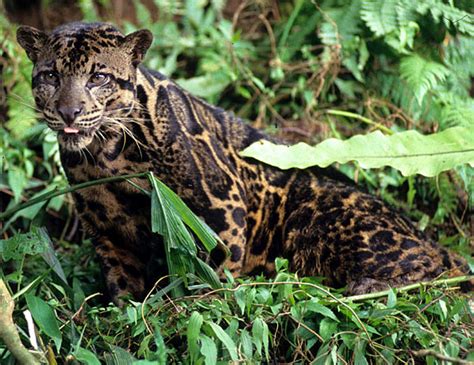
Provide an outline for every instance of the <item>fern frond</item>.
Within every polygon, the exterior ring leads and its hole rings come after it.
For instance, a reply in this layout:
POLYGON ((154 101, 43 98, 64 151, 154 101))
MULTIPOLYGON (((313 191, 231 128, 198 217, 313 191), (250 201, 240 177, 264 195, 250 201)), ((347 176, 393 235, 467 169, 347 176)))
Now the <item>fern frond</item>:
POLYGON ((429 10, 433 18, 438 22, 441 20, 448 28, 452 27, 462 33, 474 36, 474 16, 465 11, 438 1, 433 1, 433 0, 429 2, 433 5, 429 7, 429 10))
POLYGON ((446 127, 457 126, 465 126, 470 128, 474 128, 474 106, 470 106, 462 103, 454 103, 443 107, 440 120, 440 124, 446 127))
POLYGON ((364 0, 362 2, 361 17, 369 28, 374 32, 376 36, 381 36, 389 33, 397 29, 398 24, 397 21, 397 0, 387 0, 383 1, 373 0, 364 0))
POLYGON ((397 17, 398 23, 401 27, 405 27, 411 22, 417 22, 419 15, 416 10, 416 5, 413 1, 407 0, 399 0, 396 6, 397 17))
POLYGON ((426 0, 428 1, 419 2, 416 7, 416 11, 420 14, 424 15, 429 13, 437 23, 442 21, 446 27, 451 28, 451 27, 462 33, 469 35, 474 35, 474 16, 471 14, 465 11, 437 0, 426 0))
POLYGON ((443 46, 444 59, 444 63, 449 67, 451 71, 447 79, 447 90, 453 93, 460 98, 466 100, 470 99, 471 78, 474 77, 474 39, 466 36, 459 36, 452 39, 448 43, 443 46))
POLYGON ((417 54, 413 54, 413 55, 402 58, 400 65, 400 73, 402 78, 405 79, 408 85, 413 91, 418 102, 421 106, 424 97, 427 91, 436 87, 442 82, 444 81, 449 73, 449 69, 439 63, 425 59, 417 54))
POLYGON ((323 22, 319 31, 319 36, 323 44, 328 45, 333 45, 345 40, 349 40, 360 33, 360 18, 359 14, 360 10, 360 1, 352 1, 348 9, 347 8, 333 9, 325 11, 325 21, 323 22))

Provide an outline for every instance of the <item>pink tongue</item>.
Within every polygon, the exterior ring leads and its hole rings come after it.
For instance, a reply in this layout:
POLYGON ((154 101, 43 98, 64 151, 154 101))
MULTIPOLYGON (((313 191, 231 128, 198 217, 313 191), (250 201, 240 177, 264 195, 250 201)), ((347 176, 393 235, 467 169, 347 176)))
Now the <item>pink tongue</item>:
POLYGON ((69 134, 75 134, 79 133, 79 130, 75 128, 70 127, 66 127, 63 129, 64 133, 69 134))

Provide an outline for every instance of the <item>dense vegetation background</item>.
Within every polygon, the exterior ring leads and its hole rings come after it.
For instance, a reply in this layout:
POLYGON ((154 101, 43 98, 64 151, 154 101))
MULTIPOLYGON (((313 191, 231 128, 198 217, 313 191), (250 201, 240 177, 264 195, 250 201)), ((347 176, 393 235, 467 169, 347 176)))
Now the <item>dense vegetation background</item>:
MULTIPOLYGON (((31 64, 15 40, 16 21, 47 29, 67 20, 111 20, 126 32, 148 27, 156 37, 144 63, 171 77, 193 93, 236 113, 258 127, 292 141, 319 142, 329 137, 344 138, 377 130, 390 134, 412 129, 428 134, 457 127, 469 134, 474 128, 474 6, 472 1, 409 0, 239 1, 121 1, 117 0, 31 1, 27 9, 24 2, 8 0, 0 4, 0 88, 1 212, 13 209, 22 203, 68 187, 61 168, 55 136, 36 117, 30 90, 31 64)), ((225 282, 224 287, 211 292, 203 274, 190 275, 186 292, 173 287, 151 292, 145 303, 132 302, 120 309, 102 299, 101 275, 90 242, 83 234, 69 195, 61 194, 10 215, 1 213, 0 276, 14 300, 13 318, 25 346, 34 350, 42 362, 55 363, 113 364, 226 363, 230 360, 250 363, 311 362, 318 364, 345 363, 466 363, 473 360, 473 312, 466 297, 443 280, 436 286, 416 286, 416 291, 398 290, 355 298, 344 298, 340 291, 323 287, 318 278, 301 278, 287 272, 285 260, 278 261, 279 274, 273 281, 260 277, 225 282), (32 313, 37 334, 28 334, 26 309, 32 313)), ((393 168, 367 170, 352 162, 338 167, 363 187, 405 212, 434 239, 469 258, 473 250, 474 220, 472 213, 474 198, 474 168, 461 164, 430 179, 416 175, 405 177, 393 168)), ((0 339, 0 364, 14 364, 13 357, 0 339)), ((2 322, 7 311, 0 311, 2 322)))

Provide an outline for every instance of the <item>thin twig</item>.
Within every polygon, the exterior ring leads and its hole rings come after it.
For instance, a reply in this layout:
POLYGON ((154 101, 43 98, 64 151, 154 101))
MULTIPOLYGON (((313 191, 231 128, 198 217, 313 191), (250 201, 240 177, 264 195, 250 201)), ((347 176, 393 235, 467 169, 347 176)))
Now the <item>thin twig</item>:
MULTIPOLYGON (((401 287, 396 288, 398 293, 406 292, 424 287, 431 286, 451 285, 456 284, 474 279, 474 275, 465 275, 467 276, 462 276, 425 282, 421 282, 401 287)), ((375 299, 387 296, 391 292, 391 288, 390 290, 386 290, 372 293, 350 296, 339 299, 344 302, 350 302, 361 301, 371 299, 375 299)))
POLYGON ((146 302, 153 292, 158 286, 161 281, 170 277, 171 277, 171 275, 167 275, 160 278, 155 282, 153 286, 149 291, 143 301, 141 307, 141 317, 147 329, 150 334, 154 334, 152 330, 148 324, 147 319, 146 321, 144 310, 146 302))
POLYGON ((371 125, 381 130, 390 135, 392 135, 394 132, 385 126, 379 123, 375 122, 368 118, 367 118, 355 113, 344 111, 329 109, 325 113, 332 115, 344 116, 345 117, 357 119, 369 125, 371 125))
POLYGON ((71 322, 83 311, 84 307, 87 302, 88 301, 94 297, 102 295, 102 293, 93 293, 84 299, 79 308, 68 321, 61 325, 59 329, 61 330, 71 322))
POLYGON ((449 362, 455 364, 460 364, 473 365, 473 361, 463 360, 464 359, 450 357, 437 352, 431 349, 421 349, 423 350, 411 351, 410 352, 411 354, 417 357, 421 357, 432 356, 437 358, 438 359, 449 362))

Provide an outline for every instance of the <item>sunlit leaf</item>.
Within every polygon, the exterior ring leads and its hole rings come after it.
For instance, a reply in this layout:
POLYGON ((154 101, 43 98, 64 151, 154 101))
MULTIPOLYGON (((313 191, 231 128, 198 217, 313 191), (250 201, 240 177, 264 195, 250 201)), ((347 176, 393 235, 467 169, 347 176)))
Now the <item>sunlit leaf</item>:
POLYGON ((351 161, 357 161, 362 168, 379 168, 385 166, 390 166, 396 168, 405 176, 416 174, 428 176, 433 176, 462 164, 468 164, 474 167, 474 128, 453 127, 439 133, 425 136, 413 130, 386 136, 379 131, 372 132, 366 135, 357 135, 344 141, 330 138, 313 147, 301 142, 292 146, 276 145, 268 141, 263 140, 253 144, 241 152, 241 156, 254 158, 281 169, 298 168, 302 169, 312 166, 326 167, 335 162, 344 163, 351 161))

